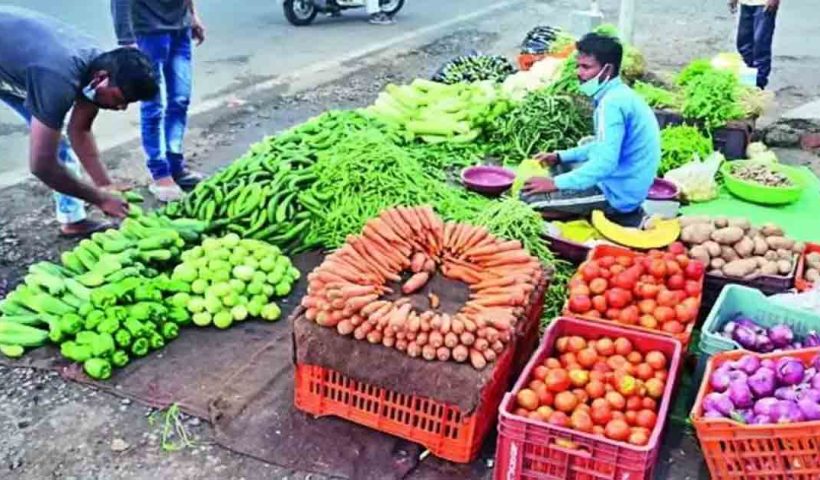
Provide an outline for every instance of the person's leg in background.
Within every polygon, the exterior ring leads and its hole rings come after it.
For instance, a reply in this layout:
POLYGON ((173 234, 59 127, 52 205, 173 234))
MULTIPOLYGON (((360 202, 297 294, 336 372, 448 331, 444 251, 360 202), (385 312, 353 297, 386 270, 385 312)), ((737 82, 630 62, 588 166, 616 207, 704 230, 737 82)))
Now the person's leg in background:
POLYGON ((768 85, 768 79, 771 72, 772 60, 772 47, 777 10, 767 10, 763 7, 757 7, 754 18, 754 49, 753 53, 754 63, 754 68, 757 68, 757 86, 762 89, 768 85))
POLYGON ((169 59, 163 66, 163 72, 165 81, 167 104, 164 120, 164 127, 165 149, 171 175, 176 183, 184 190, 191 190, 202 180, 203 176, 189 170, 186 166, 184 158, 183 142, 187 126, 187 118, 192 88, 192 38, 190 29, 185 29, 177 32, 170 33, 169 59))
POLYGON ((370 18, 370 23, 380 25, 388 25, 394 23, 393 19, 381 11, 380 0, 366 0, 366 11, 370 18))
POLYGON ((167 158, 165 131, 167 83, 164 76, 165 66, 168 62, 170 57, 171 34, 165 33, 137 35, 137 42, 139 49, 149 57, 160 86, 160 90, 156 98, 141 103, 141 123, 142 143, 147 159, 146 164, 153 181, 148 189, 161 201, 168 202, 181 198, 182 192, 173 179, 169 162, 167 158))
POLYGON ((750 68, 754 68, 755 32, 755 10, 763 8, 758 6, 740 5, 740 11, 737 38, 737 48, 745 63, 750 68))
MULTIPOLYGON (((88 221, 84 203, 80 200, 54 191, 53 195, 56 208, 56 217, 61 226, 61 232, 65 235, 82 235, 110 226, 106 223, 99 223, 88 221)), ((67 140, 62 136, 59 146, 58 159, 61 164, 77 177, 82 177, 82 169, 67 140)), ((30 126, 31 118, 30 112, 26 108, 24 99, 13 95, 0 92, 0 102, 4 103, 17 112, 30 126)))

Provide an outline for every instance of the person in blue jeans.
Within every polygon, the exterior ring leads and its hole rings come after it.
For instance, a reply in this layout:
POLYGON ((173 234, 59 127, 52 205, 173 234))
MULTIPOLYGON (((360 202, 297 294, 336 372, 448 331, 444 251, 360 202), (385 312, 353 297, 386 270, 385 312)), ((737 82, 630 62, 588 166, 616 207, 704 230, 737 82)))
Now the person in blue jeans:
POLYGON ((186 190, 192 189, 203 177, 186 166, 183 150, 183 141, 187 125, 187 119, 192 87, 192 39, 201 44, 205 38, 205 29, 196 12, 193 0, 111 0, 111 9, 119 45, 137 48, 149 57, 162 90, 155 98, 143 102, 141 106, 142 143, 147 159, 147 167, 153 180, 148 189, 162 202, 178 200, 186 190))
POLYGON ((93 39, 59 20, 27 9, 0 5, 0 101, 18 113, 30 127, 30 170, 40 180, 54 190, 61 235, 71 237, 85 236, 110 226, 107 222, 96 222, 87 218, 84 201, 94 204, 110 217, 124 217, 129 211, 128 203, 115 193, 120 189, 113 184, 101 159, 92 130, 93 125, 100 109, 125 110, 128 104, 155 96, 159 89, 146 56, 136 50, 121 48, 106 52, 99 48, 93 39), (80 162, 93 183, 89 184, 81 178, 80 162), (69 139, 63 138, 63 129, 69 139))
POLYGON ((748 67, 757 69, 757 86, 762 89, 766 88, 771 71, 772 61, 772 46, 777 12, 780 4, 780 0, 729 0, 730 12, 735 13, 740 2, 740 16, 737 35, 737 48, 745 63, 748 67))

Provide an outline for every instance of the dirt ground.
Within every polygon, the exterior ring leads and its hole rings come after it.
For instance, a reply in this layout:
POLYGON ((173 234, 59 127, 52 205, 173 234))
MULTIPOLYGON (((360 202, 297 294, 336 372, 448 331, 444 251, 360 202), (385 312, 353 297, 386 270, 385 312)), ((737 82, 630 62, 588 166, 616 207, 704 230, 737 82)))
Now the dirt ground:
MULTIPOLYGON (((210 426, 196 418, 185 418, 184 422, 196 441, 193 447, 170 453, 159 448, 163 422, 146 408, 77 384, 65 382, 54 374, 0 366, 0 478, 29 480, 54 478, 67 480, 122 479, 320 479, 316 474, 289 471, 238 455, 211 444, 210 426)), ((238 99, 230 108, 194 118, 188 140, 188 153, 194 165, 210 173, 242 154, 250 143, 326 110, 368 105, 387 82, 399 83, 432 73, 442 61, 471 49, 512 54, 518 40, 534 22, 523 13, 517 17, 508 15, 490 24, 473 25, 411 52, 372 59, 350 75, 291 96, 274 89, 251 99, 238 99)), ((0 297, 5 285, 16 285, 30 263, 43 259, 54 259, 72 243, 58 239, 48 189, 33 181, 0 191, 0 297)), ((673 40, 662 44, 652 35, 642 34, 637 37, 652 65, 662 69, 678 68, 691 58, 727 48, 727 15, 712 7, 679 6, 682 2, 649 2, 654 4, 640 15, 673 40)), ((670 432, 666 435, 664 456, 659 462, 657 478, 684 479, 705 478, 695 439, 670 432)), ((143 178, 141 152, 136 142, 107 153, 117 178, 143 178)), ((811 94, 816 85, 793 81, 778 93, 782 106, 792 106, 811 94)), ((783 152, 790 162, 817 165, 816 157, 796 152, 783 152)), ((576 5, 576 1, 555 2, 556 7, 576 5)), ((615 1, 605 1, 604 9, 611 9, 615 1)), ((805 65, 794 65, 795 71, 804 72, 805 65)), ((786 60, 782 68, 791 68, 786 60)))

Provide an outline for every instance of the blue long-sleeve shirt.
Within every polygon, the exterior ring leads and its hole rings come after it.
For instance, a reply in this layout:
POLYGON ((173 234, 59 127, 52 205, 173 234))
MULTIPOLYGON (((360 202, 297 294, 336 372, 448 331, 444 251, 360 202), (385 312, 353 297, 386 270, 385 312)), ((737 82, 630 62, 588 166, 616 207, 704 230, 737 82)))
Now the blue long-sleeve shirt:
POLYGON ((568 173, 557 176, 554 180, 556 187, 561 190, 581 190, 597 186, 602 190, 609 204, 616 210, 626 213, 636 210, 647 197, 657 171, 661 156, 659 127, 653 111, 641 97, 616 77, 608 82, 594 97, 595 110, 594 114, 595 140, 579 147, 559 152, 560 160, 566 163, 581 162, 585 164, 568 173))

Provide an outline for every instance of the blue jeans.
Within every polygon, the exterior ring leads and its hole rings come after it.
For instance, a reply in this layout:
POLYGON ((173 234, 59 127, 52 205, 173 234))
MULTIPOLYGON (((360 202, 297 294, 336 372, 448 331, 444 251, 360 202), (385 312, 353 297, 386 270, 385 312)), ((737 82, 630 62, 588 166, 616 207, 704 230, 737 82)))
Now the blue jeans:
POLYGON ((141 128, 143 148, 147 156, 147 166, 153 179, 179 175, 184 169, 183 148, 183 140, 187 124, 187 116, 192 86, 192 45, 190 28, 183 30, 142 35, 137 35, 138 48, 150 58, 161 90, 153 100, 142 102, 141 109, 141 128))
MULTIPOLYGON (((80 200, 54 191, 53 195, 56 206, 56 217, 59 222, 65 224, 80 222, 86 219, 85 204, 80 200)), ((58 153, 58 159, 61 164, 77 177, 81 177, 81 168, 74 153, 65 137, 62 137, 59 144, 58 153)), ((21 116, 30 126, 31 120, 31 114, 25 106, 25 99, 4 92, 0 92, 0 101, 6 104, 21 116)))
POLYGON ((764 89, 767 85, 772 63, 772 44, 775 27, 776 11, 772 12, 766 11, 764 6, 757 6, 741 5, 740 16, 737 38, 737 48, 747 66, 757 69, 757 86, 764 89))

